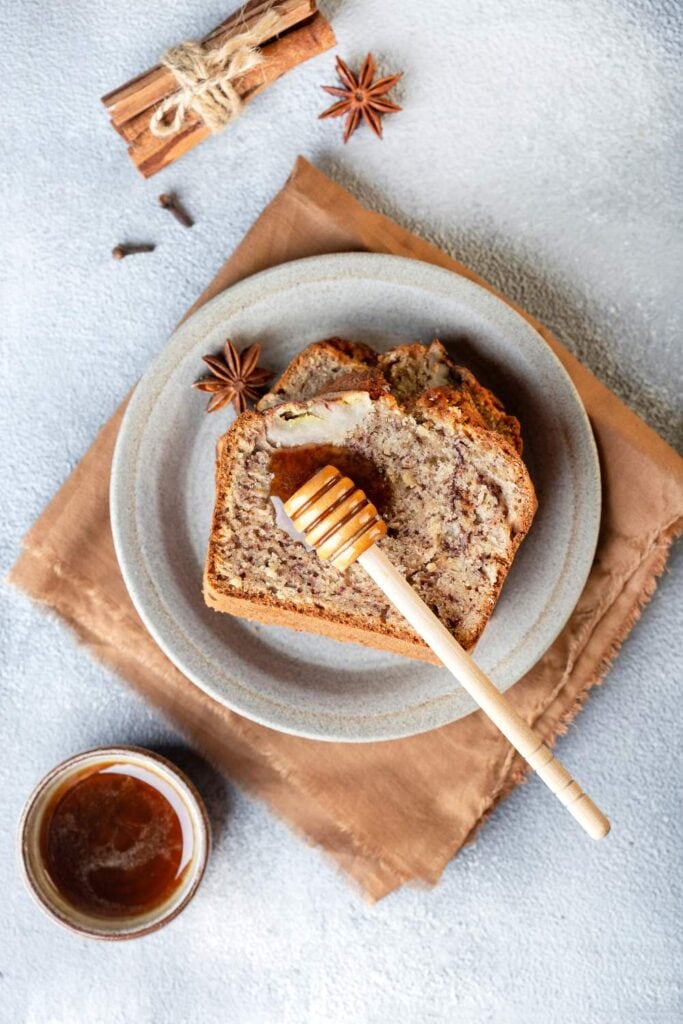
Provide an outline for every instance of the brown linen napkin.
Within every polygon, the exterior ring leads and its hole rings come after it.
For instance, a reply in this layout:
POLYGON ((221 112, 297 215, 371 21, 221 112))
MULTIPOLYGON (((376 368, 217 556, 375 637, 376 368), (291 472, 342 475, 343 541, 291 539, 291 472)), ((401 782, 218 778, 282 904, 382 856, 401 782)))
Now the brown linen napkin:
MULTIPOLYGON (((435 884, 449 859, 462 847, 495 805, 523 777, 524 764, 481 712, 424 735, 398 741, 368 744, 328 744, 284 735, 250 722, 211 700, 174 668, 147 633, 128 596, 115 558, 109 522, 108 485, 113 447, 124 407, 105 426, 86 455, 26 537, 23 552, 9 579, 29 595, 56 610, 97 657, 118 672, 202 752, 237 781, 265 801, 295 829, 330 855, 375 900, 410 879, 435 884)), ((577 386, 592 422, 600 452, 604 490, 603 520, 596 558, 587 585, 568 624, 544 657, 508 694, 518 711, 551 743, 582 705, 590 688, 599 682, 652 592, 674 536, 683 528, 683 461, 532 318, 518 309, 556 352, 577 386)), ((303 256, 349 250, 394 253, 438 264, 493 289, 469 270, 382 215, 367 210, 346 191, 300 157, 287 184, 266 209, 190 312, 231 284, 259 270, 303 256)))

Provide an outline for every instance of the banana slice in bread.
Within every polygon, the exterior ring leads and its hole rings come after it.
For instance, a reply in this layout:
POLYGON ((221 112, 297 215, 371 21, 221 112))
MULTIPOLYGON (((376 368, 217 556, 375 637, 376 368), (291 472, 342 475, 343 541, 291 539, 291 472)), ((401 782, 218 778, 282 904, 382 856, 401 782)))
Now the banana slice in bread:
MULTIPOLYGON (((531 524, 536 506, 534 489, 518 450, 520 446, 519 423, 505 414, 500 403, 467 372, 451 364, 442 346, 403 346, 378 357, 369 348, 335 340, 308 346, 260 405, 262 412, 242 414, 218 444, 216 499, 204 581, 205 600, 212 608, 260 621, 306 630, 430 661, 436 659, 357 564, 341 575, 279 528, 270 495, 272 464, 283 452, 316 454, 320 446, 331 446, 381 484, 382 511, 389 530, 381 546, 464 647, 472 648, 488 621, 516 551, 531 524)), ((323 449, 320 458, 329 462, 328 448, 323 449)))

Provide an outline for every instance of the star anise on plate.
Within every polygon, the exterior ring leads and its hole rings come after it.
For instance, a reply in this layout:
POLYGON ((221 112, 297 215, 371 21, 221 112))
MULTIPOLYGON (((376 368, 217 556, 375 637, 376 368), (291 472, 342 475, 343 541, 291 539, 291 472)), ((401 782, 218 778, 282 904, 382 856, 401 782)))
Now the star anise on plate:
POLYGON ((386 98, 386 94, 391 90, 402 77, 402 73, 384 77, 374 81, 376 66, 372 53, 368 54, 357 77, 339 56, 336 60, 336 69, 343 87, 321 86, 328 94, 342 98, 320 115, 321 119, 348 115, 345 126, 343 140, 345 144, 363 119, 366 124, 379 138, 383 138, 381 117, 387 114, 399 112, 402 108, 386 98))
POLYGON ((210 368, 213 376, 194 382, 193 387, 212 394, 206 409, 209 413, 220 409, 231 401, 238 415, 248 410, 248 400, 255 400, 259 398, 265 386, 274 375, 271 371, 257 367, 262 345, 254 343, 240 353, 228 338, 223 346, 224 358, 208 355, 203 356, 203 360, 210 368))

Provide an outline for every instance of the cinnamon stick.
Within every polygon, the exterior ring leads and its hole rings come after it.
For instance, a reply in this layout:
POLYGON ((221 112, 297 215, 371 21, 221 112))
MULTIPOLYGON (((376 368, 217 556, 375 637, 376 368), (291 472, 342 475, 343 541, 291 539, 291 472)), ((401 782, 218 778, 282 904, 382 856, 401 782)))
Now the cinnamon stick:
MULTIPOLYGON (((263 62, 232 82, 242 102, 247 102, 287 71, 308 59, 331 48, 335 43, 334 33, 325 18, 317 12, 316 0, 249 0, 246 4, 210 32, 201 42, 209 50, 222 46, 227 40, 247 30, 253 31, 265 14, 274 14, 277 19, 275 30, 269 28, 269 38, 259 39, 263 62)), ((178 85, 174 75, 168 68, 158 65, 103 97, 102 101, 109 113, 112 125, 128 144, 129 155, 144 177, 150 177, 201 142, 210 133, 197 114, 190 111, 177 133, 163 138, 154 137, 149 127, 152 118, 163 102, 178 91, 178 85)))
MULTIPOLYGON (((263 47, 264 63, 236 80, 234 86, 243 103, 247 103, 290 69, 334 45, 334 38, 330 25, 320 14, 303 26, 292 30, 279 39, 263 47)), ((124 136, 129 143, 129 152, 138 169, 146 176, 150 176, 205 139, 210 133, 197 114, 190 112, 180 132, 170 138, 156 138, 149 129, 149 122, 157 105, 123 125, 124 136)))
MULTIPOLYGON (((117 128, 154 104, 158 104, 177 90, 177 83, 171 71, 163 66, 158 65, 101 98, 109 113, 112 124, 117 128)), ((234 13, 201 40, 208 49, 218 48, 228 39, 254 26, 265 13, 271 11, 280 19, 276 31, 278 35, 314 14, 316 10, 316 0, 250 0, 242 8, 234 13)))
MULTIPOLYGON (((136 81, 146 80, 143 85, 144 101, 133 91, 122 97, 124 90, 130 89, 132 82, 104 98, 119 97, 112 101, 112 109, 118 110, 118 117, 124 109, 131 115, 113 126, 129 144, 128 152, 139 171, 148 178, 170 164, 204 140, 211 133, 194 112, 189 112, 180 130, 171 137, 157 138, 149 129, 150 120, 166 96, 161 96, 155 101, 140 109, 151 93, 149 72, 136 81), (135 108, 138 113, 130 114, 135 108)), ((235 80, 233 84, 242 101, 247 103, 285 73, 298 65, 335 45, 335 38, 331 26, 321 14, 316 13, 313 17, 262 46, 263 63, 235 80)), ((261 16, 269 4, 258 3, 246 6, 251 7, 251 17, 261 16)), ((301 0, 285 0, 287 17, 292 17, 295 3, 302 9, 301 0)), ((166 95, 170 95, 177 90, 177 84, 169 71, 173 84, 166 95)), ((305 0, 305 6, 310 9, 311 0, 305 0)), ((154 80, 157 90, 159 80, 157 76, 154 80)), ((245 16, 246 7, 239 14, 245 16)), ((240 21, 240 31, 245 23, 240 21)))

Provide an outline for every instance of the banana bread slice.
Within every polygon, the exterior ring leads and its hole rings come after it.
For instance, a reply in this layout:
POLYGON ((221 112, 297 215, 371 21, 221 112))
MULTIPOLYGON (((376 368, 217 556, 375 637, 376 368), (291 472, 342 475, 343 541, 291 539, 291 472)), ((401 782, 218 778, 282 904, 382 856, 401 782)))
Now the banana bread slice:
MULTIPOLYGON (((341 575, 279 527, 271 495, 271 461, 277 451, 320 453, 321 464, 331 461, 327 445, 352 464, 339 467, 353 476, 353 465, 368 467, 378 483, 389 535, 380 543, 391 559, 463 645, 471 649, 488 621, 517 549, 530 526, 536 506, 535 492, 517 449, 518 425, 489 393, 455 371, 438 349, 406 345, 416 351, 378 357, 364 346, 351 349, 334 341, 311 346, 294 361, 263 404, 265 411, 242 414, 218 444, 216 475, 216 499, 204 580, 205 601, 213 608, 240 616, 356 642, 429 661, 437 660, 357 564, 341 575), (331 389, 315 397, 307 397, 310 389, 331 389), (305 395, 304 401, 289 398, 296 388, 305 395)), ((308 476, 315 470, 309 457, 308 476)))
POLYGON ((511 442, 518 452, 522 453, 522 441, 519 421, 513 416, 506 414, 502 404, 492 392, 481 385, 468 369, 453 362, 441 342, 437 338, 427 346, 421 344, 403 345, 389 350, 378 357, 376 365, 386 379, 391 391, 402 405, 410 411, 423 393, 437 387, 449 387, 451 403, 468 410, 468 418, 476 418, 480 425, 499 434, 511 442))

